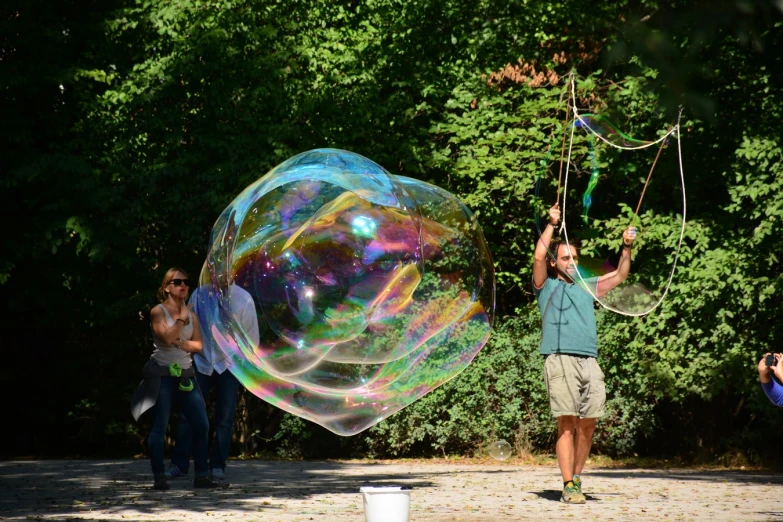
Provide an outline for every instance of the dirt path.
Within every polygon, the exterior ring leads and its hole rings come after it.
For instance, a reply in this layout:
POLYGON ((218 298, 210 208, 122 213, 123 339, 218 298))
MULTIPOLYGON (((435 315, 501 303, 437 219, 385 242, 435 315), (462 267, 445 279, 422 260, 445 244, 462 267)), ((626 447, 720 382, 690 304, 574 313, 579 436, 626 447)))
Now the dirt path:
POLYGON ((572 517, 585 520, 732 520, 783 520, 783 476, 760 472, 622 469, 592 468, 582 476, 588 504, 568 507, 559 502, 559 475, 553 466, 521 466, 510 463, 456 464, 423 461, 382 463, 329 461, 307 462, 231 461, 228 472, 233 484, 227 491, 192 490, 191 480, 175 479, 169 492, 152 491, 148 460, 74 461, 0 461, 0 520, 66 520, 267 521, 271 522, 318 521, 365 521, 360 486, 403 485, 412 486, 410 522, 551 520, 572 517))

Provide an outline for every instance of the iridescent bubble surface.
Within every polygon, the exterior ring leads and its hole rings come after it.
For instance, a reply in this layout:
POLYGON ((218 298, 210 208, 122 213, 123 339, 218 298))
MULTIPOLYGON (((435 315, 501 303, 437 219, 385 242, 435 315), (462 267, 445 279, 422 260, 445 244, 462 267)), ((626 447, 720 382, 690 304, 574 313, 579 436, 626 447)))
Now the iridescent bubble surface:
POLYGON ((619 148, 630 149, 635 149, 644 148, 653 145, 654 141, 639 140, 631 137, 622 132, 616 125, 604 117, 598 114, 580 114, 573 122, 574 127, 578 129, 580 128, 591 133, 597 138, 615 146, 619 148))
POLYGON ((670 287, 681 245, 684 230, 685 202, 684 181, 679 150, 679 129, 674 127, 656 137, 656 141, 635 139, 620 131, 617 126, 602 116, 593 114, 580 114, 552 138, 549 149, 540 161, 535 200, 537 228, 540 234, 545 225, 549 208, 559 201, 563 222, 554 233, 575 249, 579 258, 574 280, 605 308, 624 315, 641 316, 649 313, 661 304, 670 287), (632 225, 638 230, 631 252, 632 263, 628 277, 608 291, 603 283, 618 268, 623 230, 632 225), (672 201, 682 200, 682 212, 675 214, 669 212, 672 201), (569 166, 560 168, 561 151, 565 152, 563 162, 569 166))
POLYGON ((250 392, 276 406, 319 424, 340 435, 353 435, 375 424, 462 372, 488 340, 494 316, 494 273, 490 255, 481 229, 473 215, 455 196, 435 186, 413 179, 392 175, 371 160, 352 152, 319 148, 290 158, 246 189, 222 212, 213 229, 209 251, 199 283, 208 291, 199 292, 199 319, 209 327, 208 339, 230 362, 230 370, 250 392), (251 342, 231 307, 231 282, 250 292, 260 328, 260 343, 251 342))

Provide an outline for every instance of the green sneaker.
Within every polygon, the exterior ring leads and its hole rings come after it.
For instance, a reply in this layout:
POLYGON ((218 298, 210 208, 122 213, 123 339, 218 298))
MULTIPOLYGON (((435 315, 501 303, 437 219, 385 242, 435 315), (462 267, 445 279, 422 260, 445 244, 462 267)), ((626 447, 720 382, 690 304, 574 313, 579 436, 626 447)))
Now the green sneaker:
POLYGON ((578 490, 581 494, 582 492, 582 483, 580 475, 574 475, 573 478, 572 482, 573 480, 574 485, 578 490))
POLYGON ((575 485, 573 481, 569 481, 565 486, 563 490, 561 498, 561 502, 569 504, 582 504, 586 503, 586 498, 581 492, 579 488, 575 485))

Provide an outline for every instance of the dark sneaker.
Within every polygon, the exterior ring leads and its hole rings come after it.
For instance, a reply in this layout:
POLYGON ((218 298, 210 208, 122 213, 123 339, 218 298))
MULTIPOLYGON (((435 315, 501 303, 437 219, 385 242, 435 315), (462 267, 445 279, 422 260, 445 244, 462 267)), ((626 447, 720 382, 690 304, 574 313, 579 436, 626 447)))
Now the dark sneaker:
POLYGON ((224 489, 229 487, 231 485, 230 484, 225 477, 225 476, 221 477, 217 476, 213 476, 212 479, 213 481, 221 484, 220 488, 224 489))
POLYGON ((563 490, 561 498, 561 502, 569 504, 582 504, 586 503, 586 499, 577 486, 575 486, 573 481, 569 481, 565 486, 563 490))
POLYGON ((165 476, 162 472, 161 474, 156 474, 154 478, 154 482, 153 487, 154 490, 169 490, 170 488, 165 476))
POLYGON ((172 463, 169 467, 165 472, 165 477, 170 480, 182 477, 186 477, 187 473, 183 473, 177 465, 172 463))
POLYGON ((194 480, 194 488, 201 488, 224 489, 229 487, 231 485, 229 483, 224 481, 216 480, 209 476, 202 477, 196 477, 194 480))

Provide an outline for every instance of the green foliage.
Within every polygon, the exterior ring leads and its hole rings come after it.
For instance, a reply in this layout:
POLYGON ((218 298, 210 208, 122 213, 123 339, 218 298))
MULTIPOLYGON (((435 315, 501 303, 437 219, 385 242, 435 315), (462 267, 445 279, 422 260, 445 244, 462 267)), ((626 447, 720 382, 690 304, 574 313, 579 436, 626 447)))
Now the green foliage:
MULTIPOLYGON (((783 181, 781 115, 783 24, 773 2, 600 2, 374 0, 365 2, 190 0, 116 0, 97 4, 75 0, 55 4, 14 0, 0 10, 4 30, 0 99, 4 116, 0 192, 13 247, 0 251, 0 295, 6 310, 0 321, 18 367, 27 367, 30 350, 47 355, 35 364, 40 381, 69 383, 49 401, 45 415, 21 402, 8 413, 36 435, 4 448, 17 454, 50 453, 139 452, 144 436, 127 414, 127 402, 150 350, 148 315, 161 274, 171 264, 199 272, 214 219, 239 191, 291 154, 318 147, 340 147, 366 155, 391 171, 429 181, 459 195, 478 217, 492 251, 498 282, 498 328, 465 372, 350 443, 261 405, 247 407, 246 429, 265 433, 248 444, 248 453, 264 450, 287 457, 338 454, 392 456, 478 452, 492 438, 514 439, 517 446, 550 450, 554 435, 537 354, 538 317, 530 288, 535 183, 543 156, 562 130, 566 73, 577 71, 580 104, 610 117, 632 136, 650 136, 665 129, 683 103, 683 154, 689 200, 685 241, 670 294, 656 313, 636 320, 599 312, 600 353, 610 392, 609 412, 596 439, 596 450, 617 455, 673 451, 716 456, 733 450, 755 452, 763 440, 759 433, 782 435, 783 420, 770 414, 753 369, 760 355, 780 344, 783 181), (679 445, 663 447, 657 433, 682 428, 679 445), (111 443, 93 443, 109 431, 111 443)), ((599 159, 603 178, 593 210, 617 210, 605 223, 608 232, 621 230, 631 209, 614 206, 648 167, 641 161, 609 154, 599 159)), ((648 193, 640 248, 671 248, 678 236, 679 184, 666 180, 648 193)), ((667 278, 670 265, 654 267, 649 277, 667 278)), ((26 386, 23 371, 8 382, 26 386)), ((577 142, 577 163, 587 150, 577 142)))
POLYGON ((540 333, 532 319, 510 318, 498 324, 489 342, 474 360, 470 367, 460 375, 369 430, 364 438, 368 457, 440 454, 471 454, 481 451, 486 444, 495 439, 504 439, 511 442, 523 425, 531 442, 538 446, 545 446, 552 441, 556 425, 551 415, 545 413, 548 400, 542 376, 543 362, 538 353, 540 333))
MULTIPOLYGON (((508 440, 515 448, 552 448, 557 432, 557 425, 549 410, 549 401, 543 377, 543 358, 539 355, 540 329, 537 310, 520 317, 508 317, 499 323, 491 339, 467 370, 457 377, 369 430, 364 438, 365 456, 378 457, 439 454, 444 456, 454 454, 481 454, 490 442, 500 439, 508 440)), ((599 423, 600 430, 595 442, 596 451, 617 456, 629 456, 641 438, 647 435, 654 424, 651 405, 637 402, 644 394, 633 393, 634 384, 623 378, 612 378, 609 383, 609 394, 614 397, 607 403, 607 415, 599 423)), ((619 368, 613 365, 608 373, 617 374, 619 368)))
POLYGON ((276 444, 276 453, 278 457, 288 459, 295 459, 302 458, 305 453, 304 449, 312 437, 312 433, 307 424, 303 419, 289 414, 285 414, 273 439, 276 444))

